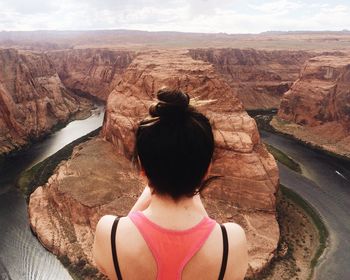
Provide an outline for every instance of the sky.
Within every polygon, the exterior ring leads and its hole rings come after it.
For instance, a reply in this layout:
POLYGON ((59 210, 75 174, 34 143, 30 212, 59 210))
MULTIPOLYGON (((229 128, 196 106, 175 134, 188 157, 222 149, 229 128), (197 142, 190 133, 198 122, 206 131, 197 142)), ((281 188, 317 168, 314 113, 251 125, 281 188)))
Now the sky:
POLYGON ((153 31, 172 31, 218 33, 258 33, 266 31, 325 30, 350 30, 350 0, 307 0, 303 1, 279 0, 173 0, 83 0, 0 0, 0 31, 57 30, 88 30, 111 29, 127 29, 153 31))

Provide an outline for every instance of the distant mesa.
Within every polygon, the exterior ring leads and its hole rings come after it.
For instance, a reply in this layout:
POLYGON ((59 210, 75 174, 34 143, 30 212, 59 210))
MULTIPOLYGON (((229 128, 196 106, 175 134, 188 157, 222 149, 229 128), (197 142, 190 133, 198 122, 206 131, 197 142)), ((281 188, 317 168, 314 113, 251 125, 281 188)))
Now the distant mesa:
POLYGON ((238 34, 216 33, 192 33, 168 31, 156 32, 151 32, 139 30, 120 30, 57 31, 44 30, 23 32, 17 31, 6 31, 0 32, 0 47, 8 48, 12 47, 31 50, 41 50, 39 51, 70 49, 85 48, 119 48, 131 50, 137 50, 167 48, 235 48, 251 48, 263 50, 295 50, 322 51, 350 50, 350 33, 348 30, 338 31, 273 31, 263 32, 259 34, 238 34))
POLYGON ((268 31, 262 32, 259 34, 264 35, 290 35, 297 34, 295 35, 305 34, 312 35, 316 35, 325 34, 323 35, 330 34, 335 34, 333 35, 341 34, 349 35, 347 34, 350 33, 350 31, 346 29, 344 29, 339 31, 329 30, 311 31, 306 30, 282 31, 268 31))

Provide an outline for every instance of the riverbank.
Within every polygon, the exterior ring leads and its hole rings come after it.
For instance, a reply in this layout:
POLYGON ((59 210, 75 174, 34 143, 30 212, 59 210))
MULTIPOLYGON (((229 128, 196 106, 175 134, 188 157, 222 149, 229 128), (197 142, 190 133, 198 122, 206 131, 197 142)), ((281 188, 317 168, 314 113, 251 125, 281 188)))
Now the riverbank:
POLYGON ((57 167, 62 160, 68 160, 73 152, 74 147, 83 142, 87 141, 96 136, 100 133, 102 127, 100 127, 95 130, 75 140, 44 160, 35 165, 29 169, 21 173, 17 181, 16 185, 21 191, 25 196, 27 200, 30 195, 36 188, 38 186, 44 185, 57 167))
POLYGON ((269 268, 258 278, 259 280, 292 279, 296 280, 299 279, 306 280, 312 278, 314 268, 319 258, 326 246, 328 232, 318 215, 312 207, 296 193, 289 189, 281 185, 278 195, 277 209, 281 235, 278 248, 276 255, 269 268))
POLYGON ((329 140, 324 140, 322 144, 320 144, 320 138, 318 134, 313 134, 308 131, 308 129, 302 126, 282 120, 276 116, 275 116, 270 120, 269 124, 274 133, 278 133, 287 137, 289 137, 298 142, 301 143, 309 148, 330 156, 334 157, 338 159, 343 160, 350 162, 350 156, 349 149, 345 149, 341 147, 336 147, 336 144, 329 143, 329 140))
POLYGON ((59 121, 49 129, 40 135, 36 137, 28 137, 27 139, 23 139, 23 143, 14 147, 11 151, 7 152, 0 152, 0 168, 3 161, 10 157, 15 156, 26 150, 30 148, 33 144, 38 143, 43 141, 52 134, 58 131, 66 126, 71 122, 77 120, 83 120, 88 118, 92 115, 92 111, 97 108, 100 103, 95 104, 92 100, 88 99, 88 98, 77 95, 74 97, 79 101, 79 105, 77 111, 73 113, 69 116, 67 120, 63 121, 59 121))
POLYGON ((302 170, 299 164, 296 162, 290 157, 275 147, 266 143, 264 143, 269 152, 272 154, 277 161, 283 164, 292 170, 298 173, 302 173, 302 170))
POLYGON ((346 156, 335 152, 330 150, 328 150, 312 141, 307 141, 300 138, 295 135, 290 131, 286 130, 283 121, 279 121, 276 115, 278 110, 274 109, 258 110, 250 110, 246 112, 255 119, 259 130, 263 130, 284 136, 297 142, 310 149, 314 150, 318 152, 344 161, 350 163, 350 156, 346 156))

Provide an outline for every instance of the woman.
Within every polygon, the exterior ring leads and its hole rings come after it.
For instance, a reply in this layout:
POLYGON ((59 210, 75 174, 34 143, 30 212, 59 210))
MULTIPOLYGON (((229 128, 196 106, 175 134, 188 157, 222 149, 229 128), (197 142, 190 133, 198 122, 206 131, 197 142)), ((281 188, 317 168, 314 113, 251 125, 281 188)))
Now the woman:
POLYGON ((188 95, 179 91, 160 90, 157 95, 159 102, 150 108, 150 116, 141 122, 137 130, 135 150, 141 169, 141 174, 147 177, 148 185, 130 212, 128 216, 119 219, 110 215, 102 217, 97 226, 93 252, 96 263, 100 270, 111 279, 203 279, 243 279, 247 269, 247 247, 245 233, 239 225, 232 223, 221 225, 210 219, 201 202, 199 195, 209 169, 214 149, 214 140, 211 126, 207 118, 190 105, 190 99, 188 95))

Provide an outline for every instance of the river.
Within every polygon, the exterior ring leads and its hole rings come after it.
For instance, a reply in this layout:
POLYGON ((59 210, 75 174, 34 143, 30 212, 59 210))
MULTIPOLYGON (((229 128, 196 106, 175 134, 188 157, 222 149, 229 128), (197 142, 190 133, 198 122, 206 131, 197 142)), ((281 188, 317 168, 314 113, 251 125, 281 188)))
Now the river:
POLYGON ((301 164, 303 175, 294 172, 283 165, 279 163, 280 179, 281 183, 299 194, 317 210, 329 231, 329 243, 324 255, 321 258, 315 269, 314 279, 321 280, 337 280, 350 279, 350 221, 349 217, 350 209, 350 163, 318 152, 308 148, 301 144, 291 139, 264 131, 260 131, 263 141, 279 149, 296 161, 301 164))
POLYGON ((16 280, 68 280, 72 279, 68 272, 54 255, 49 252, 43 247, 32 233, 29 226, 26 201, 22 194, 15 187, 15 182, 21 172, 48 157, 76 139, 94 130, 102 125, 104 112, 104 108, 100 106, 92 113, 91 117, 84 120, 77 120, 70 123, 65 127, 50 135, 42 141, 34 144, 29 148, 13 156, 8 157, 5 162, 0 171, 0 280, 5 280, 9 279, 16 280))

